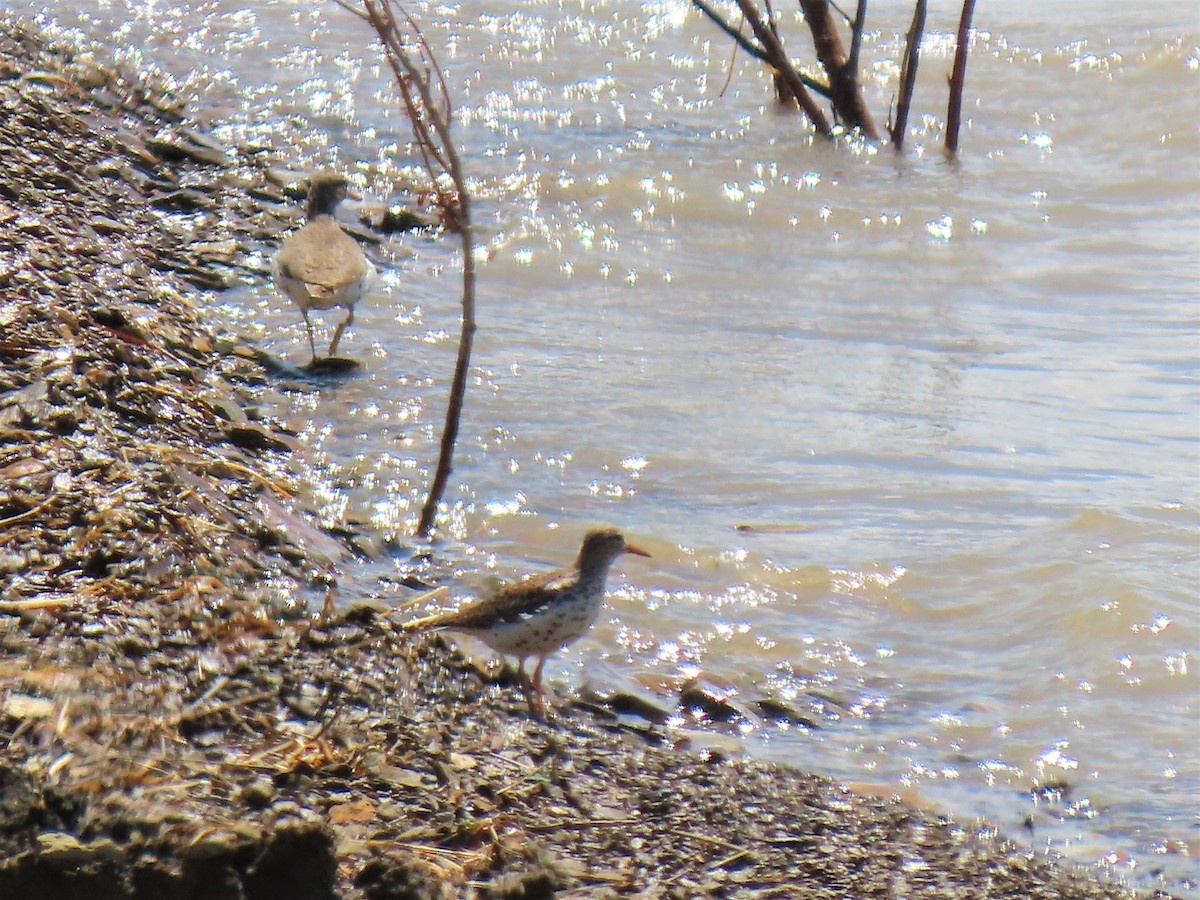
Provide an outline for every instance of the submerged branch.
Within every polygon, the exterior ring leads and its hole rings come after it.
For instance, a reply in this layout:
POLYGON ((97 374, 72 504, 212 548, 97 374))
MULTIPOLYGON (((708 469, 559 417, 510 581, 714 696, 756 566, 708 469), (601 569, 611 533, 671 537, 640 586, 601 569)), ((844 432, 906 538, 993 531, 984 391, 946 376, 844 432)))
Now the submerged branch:
POLYGON ((849 71, 854 79, 858 81, 859 62, 867 8, 867 0, 859 0, 856 15, 851 25, 852 31, 852 41, 847 66, 849 71))
MULTIPOLYGON (((753 57, 771 68, 779 81, 778 69, 770 55, 759 45, 752 41, 725 19, 705 0, 692 0, 694 6, 735 41, 736 45, 740 47, 753 57)), ((794 75, 805 88, 826 98, 830 97, 830 91, 828 86, 804 74, 793 69, 794 75)), ((792 92, 788 89, 786 97, 791 98, 792 92)))
POLYGON ((916 0, 912 22, 906 38, 905 52, 900 75, 900 92, 896 110, 895 120, 890 124, 889 129, 893 145, 897 151, 902 150, 907 128, 907 123, 916 81, 921 44, 927 16, 927 0, 916 0))
POLYGON ((736 29, 729 23, 711 6, 704 0, 693 0, 693 5, 730 37, 746 52, 753 57, 763 62, 768 62, 767 54, 757 45, 748 39, 740 30, 736 29))
POLYGON ((957 156, 961 118, 962 93, 965 81, 969 37, 974 7, 974 0, 964 0, 957 35, 957 44, 952 73, 949 84, 949 100, 946 130, 945 149, 947 156, 953 158, 957 156))
POLYGON ((849 126, 859 129, 868 139, 877 140, 879 136, 870 112, 865 103, 856 72, 850 65, 832 13, 829 0, 800 0, 800 5, 812 35, 817 56, 828 76, 834 110, 849 126))
POLYGON ((735 0, 767 56, 767 62, 776 72, 779 84, 783 85, 812 123, 818 133, 827 137, 832 136, 832 129, 826 116, 810 95, 803 80, 792 64, 779 38, 773 29, 767 26, 758 10, 750 0, 735 0))

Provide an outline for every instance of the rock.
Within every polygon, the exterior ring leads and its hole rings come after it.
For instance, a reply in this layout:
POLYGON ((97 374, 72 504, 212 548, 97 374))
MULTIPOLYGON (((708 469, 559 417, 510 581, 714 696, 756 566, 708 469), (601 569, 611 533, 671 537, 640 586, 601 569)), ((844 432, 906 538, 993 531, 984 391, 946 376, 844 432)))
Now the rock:
POLYGON ((385 234, 400 233, 420 229, 431 229, 437 226, 436 220, 427 215, 421 214, 401 205, 394 204, 385 208, 365 209, 360 218, 361 222, 376 231, 385 234))
POLYGON ((671 713, 671 709, 658 698, 642 693, 616 692, 605 698, 606 705, 619 715, 623 714, 632 715, 658 725, 665 724, 671 713))
POLYGON ((244 449, 257 451, 268 450, 279 452, 287 452, 295 449, 299 443, 272 433, 260 426, 246 422, 242 424, 232 424, 225 429, 225 438, 232 444, 244 449))
POLYGON ((781 700, 768 696, 756 700, 753 705, 765 718, 795 726, 800 726, 811 729, 816 729, 820 727, 815 720, 802 714, 791 705, 781 700))
POLYGON ((756 719, 736 699, 737 693, 735 688, 719 685, 701 675, 685 683, 680 692, 679 705, 683 708, 698 712, 710 721, 725 722, 738 718, 753 720, 756 719))
POLYGON ((9 694, 0 704, 0 712, 18 719, 48 719, 54 716, 57 712, 55 704, 51 701, 43 698, 19 694, 9 694))
POLYGON ((170 190, 157 192, 150 199, 151 204, 162 208, 190 212, 212 209, 213 205, 212 199, 205 194, 192 188, 177 188, 170 190))
POLYGON ((131 230, 129 226, 106 216, 97 214, 92 216, 88 219, 88 223, 94 230, 100 234, 128 234, 131 230))
POLYGON ((253 809, 261 809, 267 807, 275 800, 276 790, 270 779, 263 777, 256 780, 242 789, 240 797, 241 802, 253 809))
POLYGON ((353 359, 342 357, 317 357, 304 366, 304 370, 313 375, 338 375, 354 371, 361 367, 361 363, 353 359))
POLYGON ((210 166, 224 166, 229 164, 230 160, 226 153, 210 143, 207 147, 186 139, 180 134, 164 130, 156 136, 147 140, 146 145, 160 160, 176 162, 184 159, 210 166))
POLYGON ((42 797, 30 775, 15 766, 7 764, 0 764, 0 830, 15 831, 44 816, 42 797))
POLYGON ((337 870, 334 835, 325 825, 315 822, 287 820, 269 834, 259 856, 246 871, 243 879, 247 897, 286 897, 292 900, 335 900, 334 886, 337 870))
POLYGON ((179 858, 192 861, 205 861, 232 857, 244 848, 257 842, 255 835, 233 831, 220 830, 203 832, 196 840, 179 848, 179 858))
POLYGON ((122 848, 114 841, 108 838, 100 838, 89 843, 85 847, 89 854, 89 863, 96 862, 108 865, 113 865, 123 861, 125 854, 122 848))
POLYGON ((391 850, 372 858, 361 869, 355 879, 355 886, 361 889, 368 900, 452 900, 455 895, 452 886, 429 872, 422 862, 412 854, 401 850, 391 850))
POLYGON ((556 873, 551 868, 544 866, 537 866, 527 871, 500 875, 483 888, 483 896, 495 900, 553 900, 558 889, 564 886, 556 873))
POLYGON ((46 832, 37 836, 37 852, 40 860, 55 869, 71 869, 81 867, 92 858, 90 850, 86 847, 73 835, 63 832, 46 832))

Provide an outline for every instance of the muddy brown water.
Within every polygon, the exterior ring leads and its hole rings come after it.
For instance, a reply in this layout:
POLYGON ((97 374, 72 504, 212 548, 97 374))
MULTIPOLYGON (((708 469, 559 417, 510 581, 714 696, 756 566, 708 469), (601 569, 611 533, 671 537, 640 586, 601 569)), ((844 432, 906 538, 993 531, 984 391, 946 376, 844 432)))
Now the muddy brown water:
MULTIPOLYGON (((620 564, 608 612, 589 637, 550 663, 554 682, 665 688, 698 674, 747 698, 770 694, 818 720, 816 732, 746 721, 745 750, 970 817, 985 816, 1032 841, 1139 883, 1189 894, 1200 877, 1200 755, 1196 749, 1200 478, 1198 369, 1200 30, 1192 3, 1009 4, 979 11, 968 77, 962 165, 948 166, 939 153, 955 8, 933 3, 909 150, 903 159, 856 144, 814 144, 795 119, 772 108, 767 79, 740 55, 723 96, 730 46, 684 2, 420 6, 459 106, 458 137, 480 201, 479 336, 442 552, 464 593, 497 578, 568 561, 589 523, 617 523, 654 555, 620 564)), ((269 145, 298 171, 331 162, 355 173, 368 204, 406 167, 405 132, 362 27, 330 5, 213 3, 190 8, 115 2, 55 5, 59 25, 114 49, 128 64, 169 74, 228 142, 269 145)), ((457 330, 454 244, 408 234, 373 252, 382 276, 343 346, 364 363, 359 373, 291 393, 283 414, 311 443, 322 515, 376 537, 410 530, 435 453, 457 330)), ((308 357, 300 317, 262 280, 215 297, 211 318, 300 363, 308 357)), ((892 93, 906 5, 878 9, 864 50, 871 106, 882 119, 892 93)), ((341 597, 402 601, 408 554, 400 550, 341 568, 341 597)), ((33 16, 37 4, 7 2, 4 7, 33 16)), ((804 45, 789 11, 781 27, 804 45)))

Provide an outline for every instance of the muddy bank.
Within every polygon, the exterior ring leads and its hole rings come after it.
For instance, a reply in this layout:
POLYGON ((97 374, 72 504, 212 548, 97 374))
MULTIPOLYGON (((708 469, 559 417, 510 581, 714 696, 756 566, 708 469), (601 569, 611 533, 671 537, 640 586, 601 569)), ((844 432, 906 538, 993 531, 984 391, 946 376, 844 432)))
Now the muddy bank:
POLYGON ((0 29, 0 723, 0 896, 119 898, 724 897, 1124 897, 1125 890, 1008 844, 986 827, 949 822, 891 800, 854 796, 826 778, 676 747, 677 734, 601 707, 565 709, 550 725, 530 720, 513 685, 475 669, 445 642, 404 642, 377 609, 351 608, 329 622, 297 597, 320 588, 344 546, 309 523, 291 456, 304 450, 268 412, 271 383, 252 348, 213 334, 203 320, 201 287, 218 289, 243 262, 243 247, 281 234, 295 209, 248 150, 213 146, 160 91, 59 50, 7 22, 0 29))

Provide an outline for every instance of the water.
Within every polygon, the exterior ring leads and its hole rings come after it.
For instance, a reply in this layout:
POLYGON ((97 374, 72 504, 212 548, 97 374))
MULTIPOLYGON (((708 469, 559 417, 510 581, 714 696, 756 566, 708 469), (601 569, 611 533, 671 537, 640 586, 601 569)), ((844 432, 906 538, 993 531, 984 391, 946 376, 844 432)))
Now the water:
MULTIPOLYGON (((739 55, 723 97, 729 43, 682 2, 446 4, 416 9, 443 61, 459 111, 457 134, 476 193, 481 247, 478 338, 442 553, 467 586, 568 560, 589 523, 617 523, 655 555, 620 564, 608 617, 547 670, 558 681, 669 686, 698 673, 747 697, 779 696, 820 722, 815 733, 762 723, 745 734, 748 754, 797 764, 970 818, 985 815, 1009 832, 1145 886, 1192 894, 1200 875, 1200 754, 1196 751, 1200 477, 1198 373, 1200 26, 1192 3, 1011 4, 980 9, 967 82, 962 165, 948 166, 938 152, 956 9, 934 3, 906 156, 814 141, 770 103, 767 79, 739 55)), ((271 145, 299 171, 331 162, 351 171, 377 201, 404 172, 406 128, 361 25, 331 5, 214 3, 181 7, 116 1, 54 6, 58 23, 119 48, 129 64, 166 72, 218 122, 223 139, 271 145)), ((365 362, 361 375, 291 397, 282 412, 309 440, 323 516, 398 541, 398 551, 341 569, 342 598, 405 599, 406 544, 435 455, 457 334, 456 242, 410 234, 376 255, 384 278, 342 346, 365 362)), ((298 315, 265 283, 251 283, 216 300, 211 318, 303 363, 308 354, 298 315)), ((886 114, 908 4, 877 10, 864 52, 871 109, 886 114)), ((794 52, 805 46, 800 25, 784 19, 794 52)))

